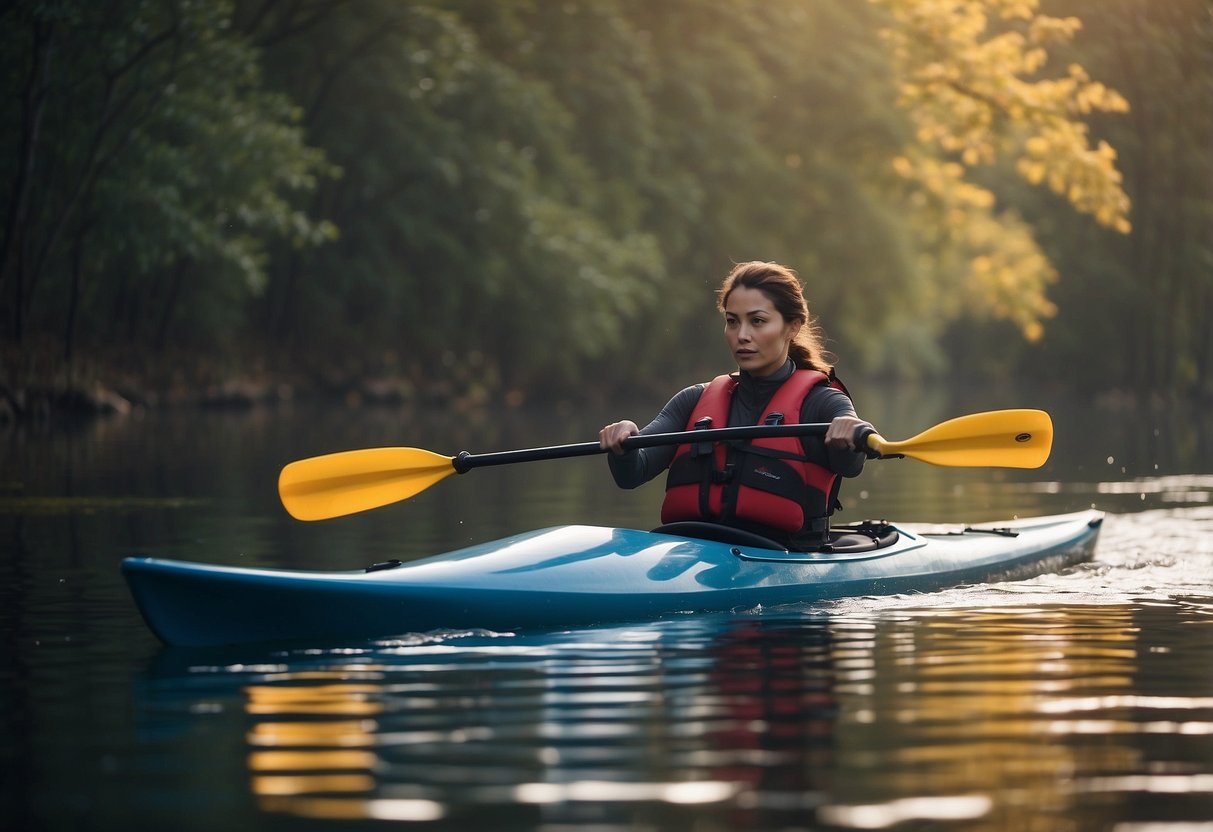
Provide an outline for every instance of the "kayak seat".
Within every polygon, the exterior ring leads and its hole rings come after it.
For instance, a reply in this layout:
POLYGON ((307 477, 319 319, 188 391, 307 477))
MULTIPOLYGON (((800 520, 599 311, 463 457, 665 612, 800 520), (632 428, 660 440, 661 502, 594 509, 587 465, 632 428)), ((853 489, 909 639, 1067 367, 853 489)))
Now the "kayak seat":
POLYGON ((651 531, 655 533, 684 537, 690 537, 729 544, 741 545, 786 552, 787 547, 773 540, 758 534, 720 524, 701 521, 678 521, 659 526, 651 531))

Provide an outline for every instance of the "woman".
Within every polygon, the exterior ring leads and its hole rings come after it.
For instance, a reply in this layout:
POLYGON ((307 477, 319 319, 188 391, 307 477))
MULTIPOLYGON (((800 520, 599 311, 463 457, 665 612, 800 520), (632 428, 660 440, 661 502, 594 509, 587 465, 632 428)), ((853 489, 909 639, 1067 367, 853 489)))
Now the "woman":
POLYGON ((607 425, 600 431, 600 445, 611 452, 608 463, 618 486, 633 489, 668 469, 666 497, 662 509, 662 523, 690 520, 715 522, 763 535, 793 549, 811 550, 825 542, 831 513, 836 509, 839 478, 859 475, 866 457, 863 443, 873 426, 859 419, 843 386, 835 380, 795 272, 777 263, 750 262, 737 265, 725 278, 717 294, 718 307, 724 317, 726 339, 740 372, 686 388, 677 394, 643 430, 628 419, 607 425), (830 423, 824 436, 654 447, 624 451, 621 443, 631 435, 674 432, 699 428, 781 423, 830 423))

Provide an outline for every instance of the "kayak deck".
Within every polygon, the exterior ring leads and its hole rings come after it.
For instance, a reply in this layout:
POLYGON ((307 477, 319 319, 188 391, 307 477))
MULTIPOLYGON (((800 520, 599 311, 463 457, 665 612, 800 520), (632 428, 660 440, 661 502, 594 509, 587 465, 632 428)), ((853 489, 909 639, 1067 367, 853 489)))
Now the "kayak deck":
POLYGON ((158 637, 167 644, 197 646, 263 641, 387 636, 449 628, 477 628, 505 631, 651 619, 679 612, 716 612, 831 600, 847 597, 933 591, 954 585, 1024 578, 1069 566, 1091 558, 1103 514, 1092 512, 993 523, 974 529, 894 524, 893 542, 878 548, 804 553, 665 533, 580 525, 541 529, 404 564, 345 572, 323 572, 218 566, 148 558, 127 558, 121 566, 144 618, 158 637))

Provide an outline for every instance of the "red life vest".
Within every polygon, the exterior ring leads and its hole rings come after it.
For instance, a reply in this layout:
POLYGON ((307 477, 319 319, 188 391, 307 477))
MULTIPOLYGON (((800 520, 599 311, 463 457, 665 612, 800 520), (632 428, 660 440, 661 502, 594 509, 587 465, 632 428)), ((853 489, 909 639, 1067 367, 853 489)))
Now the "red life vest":
MULTIPOLYGON (((670 465, 661 516, 663 524, 686 520, 719 521, 742 526, 755 525, 793 534, 809 527, 826 526, 836 501, 836 474, 823 466, 806 460, 800 437, 759 438, 747 443, 705 443, 680 445, 670 465)), ((798 422, 804 401, 815 386, 832 381, 820 371, 796 370, 774 394, 757 424, 798 422)), ((703 427, 726 427, 731 403, 738 381, 724 374, 713 380, 703 391, 688 421, 687 430, 703 427)))

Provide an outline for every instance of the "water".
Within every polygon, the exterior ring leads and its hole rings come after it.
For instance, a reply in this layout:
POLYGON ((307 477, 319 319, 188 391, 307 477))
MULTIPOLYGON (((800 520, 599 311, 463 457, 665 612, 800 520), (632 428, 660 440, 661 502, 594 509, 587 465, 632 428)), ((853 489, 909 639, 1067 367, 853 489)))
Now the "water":
MULTIPOLYGON (((1095 561, 1056 576, 924 595, 863 598, 801 610, 745 612, 546 633, 435 632, 331 646, 260 646, 201 651, 162 648, 139 619, 116 568, 122 556, 144 554, 223 563, 350 569, 392 557, 408 559, 532 528, 571 521, 651 527, 661 486, 618 492, 596 458, 478 470, 443 482, 409 502, 350 518, 303 525, 284 516, 273 489, 278 469, 292 459, 343 448, 405 444, 451 453, 582 441, 613 413, 571 409, 502 415, 290 409, 235 413, 165 413, 45 433, 12 433, 0 446, 0 829, 375 829, 404 824, 426 829, 629 830, 903 829, 1211 832, 1213 820, 1213 434, 1198 410, 1117 410, 1037 396, 1059 425, 1053 458, 1039 471, 942 470, 908 462, 877 462, 844 493, 845 519, 888 517, 936 522, 975 522, 1096 507, 1109 511, 1095 561)), ((1023 397, 965 407, 937 394, 918 393, 867 402, 887 437, 896 440, 959 412, 1023 405, 1023 397)))

